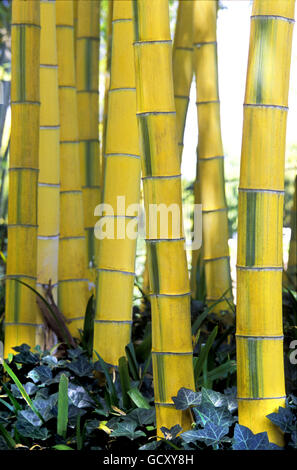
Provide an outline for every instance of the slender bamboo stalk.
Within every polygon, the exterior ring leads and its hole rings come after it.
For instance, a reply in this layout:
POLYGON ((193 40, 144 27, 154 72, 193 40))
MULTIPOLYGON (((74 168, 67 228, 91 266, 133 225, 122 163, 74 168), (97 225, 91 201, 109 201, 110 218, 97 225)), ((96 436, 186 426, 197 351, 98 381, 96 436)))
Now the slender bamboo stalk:
MULTIPOLYGON (((198 149, 198 168, 203 220, 203 248, 202 253, 205 272, 206 286, 206 298, 209 305, 215 302, 230 288, 227 298, 232 302, 228 239, 228 220, 224 179, 224 162, 220 123, 220 109, 218 84, 217 46, 216 33, 217 1, 195 1, 194 6, 195 23, 194 34, 194 63, 196 80, 198 125, 199 134, 198 149)), ((227 301, 222 301, 214 308, 214 312, 219 313, 223 310, 230 310, 227 301)), ((225 315, 226 321, 230 321, 229 315, 225 315)))
POLYGON ((5 328, 5 356, 12 351, 11 348, 18 344, 26 343, 34 347, 36 343, 37 324, 40 323, 35 296, 30 289, 10 278, 17 278, 35 288, 37 271, 37 192, 38 170, 39 124, 40 114, 39 78, 40 46, 40 7, 39 2, 27 0, 12 0, 12 71, 11 94, 11 109, 12 117, 9 174, 8 246, 5 328))
POLYGON ((183 140, 187 113, 189 101, 189 96, 193 75, 193 8, 194 2, 186 0, 179 0, 175 34, 173 46, 173 78, 175 98, 177 129, 178 142, 181 160, 183 148, 183 140))
MULTIPOLYGON (((137 95, 137 111, 139 130, 141 137, 141 153, 145 208, 148 216, 150 204, 174 205, 182 215, 180 162, 177 139, 172 67, 172 45, 170 37, 168 0, 138 0, 134 3, 136 85, 137 95)), ((168 222, 168 234, 164 235, 164 224, 170 218, 167 213, 159 218, 154 226, 146 220, 149 273, 152 313, 152 350, 157 427, 158 436, 162 435, 159 427, 164 426, 168 428, 179 423, 184 430, 189 429, 191 419, 188 413, 176 410, 171 399, 181 387, 194 388, 190 323, 190 301, 189 284, 182 221, 182 216, 174 228, 168 222)))
POLYGON ((72 334, 76 334, 78 328, 82 327, 82 322, 88 297, 88 283, 86 277, 87 266, 86 255, 83 212, 83 203, 81 185, 78 132, 77 102, 74 51, 73 6, 72 0, 57 0, 56 7, 57 37, 59 94, 60 118, 60 233, 59 256, 59 281, 58 300, 60 309, 66 318, 71 321, 69 329, 72 334))
POLYGON ((103 195, 103 204, 109 204, 113 211, 112 219, 115 225, 115 239, 106 238, 100 241, 99 248, 98 268, 94 349, 98 351, 106 362, 113 365, 118 365, 119 358, 125 354, 125 346, 130 342, 132 317, 132 309, 136 247, 136 239, 130 239, 126 231, 127 226, 134 222, 136 227, 137 210, 129 214, 117 206, 117 197, 125 198, 125 206, 139 203, 140 191, 140 168, 139 141, 136 114, 136 96, 133 45, 132 0, 114 0, 113 11, 112 55, 111 60, 111 77, 108 101, 108 113, 106 139, 105 172, 103 195), (118 233, 121 223, 126 232, 122 235, 118 233))
POLYGON ((109 0, 108 5, 107 15, 106 22, 107 22, 106 29, 106 57, 105 80, 104 102, 103 115, 102 143, 101 160, 101 179, 102 183, 101 185, 103 188, 103 184, 104 170, 105 160, 104 156, 106 151, 106 136, 107 124, 108 102, 108 97, 110 85, 110 79, 111 59, 112 37, 112 29, 113 7, 113 0, 109 0))
POLYGON ((100 182, 99 131, 99 36, 100 10, 100 0, 78 0, 78 17, 76 42, 77 46, 77 59, 76 63, 77 81, 78 117, 79 139, 79 146, 81 166, 82 189, 84 206, 84 222, 87 244, 87 259, 90 266, 94 266, 96 246, 98 244, 94 235, 94 226, 96 221, 94 217, 94 209, 100 202, 101 197, 100 182))
POLYGON ((59 236, 60 186, 60 163, 59 152, 60 124, 58 90, 58 80, 56 34, 56 6, 54 1, 40 1, 41 29, 40 62, 40 96, 41 100, 40 117, 39 162, 38 197, 38 243, 37 282, 38 290, 43 293, 42 285, 48 285, 50 280, 53 287, 53 296, 57 303, 58 264, 59 236))
POLYGON ((288 262, 286 274, 288 279, 288 283, 294 288, 297 289, 297 175, 295 181, 295 186, 293 204, 291 214, 291 219, 290 223, 291 227, 291 237, 290 241, 288 262))
POLYGON ((276 412, 279 406, 285 406, 285 391, 283 357, 282 304, 282 234, 284 183, 284 166, 288 94, 294 14, 294 1, 255 0, 252 11, 249 56, 244 107, 244 117, 239 194, 237 280, 237 371, 239 415, 239 422, 257 432, 267 431, 270 441, 282 446, 283 441, 281 433, 266 417, 269 413, 276 412))

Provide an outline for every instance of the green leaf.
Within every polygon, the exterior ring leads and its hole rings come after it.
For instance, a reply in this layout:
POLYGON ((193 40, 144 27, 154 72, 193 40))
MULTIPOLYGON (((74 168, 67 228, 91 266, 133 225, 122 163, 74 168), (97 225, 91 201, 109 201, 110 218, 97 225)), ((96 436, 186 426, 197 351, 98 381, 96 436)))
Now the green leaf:
POLYGON ((198 441, 202 441, 208 446, 215 446, 215 447, 219 444, 223 437, 227 435, 229 431, 229 426, 218 426, 209 421, 205 425, 204 429, 195 430, 187 431, 181 434, 181 438, 187 443, 198 441))
POLYGON ((81 450, 83 446, 83 438, 81 430, 81 415, 79 414, 77 415, 76 430, 76 434, 77 450, 81 450))
POLYGON ((203 369, 204 364, 207 360, 209 351, 214 341, 218 331, 218 326, 216 326, 208 338, 208 339, 205 345, 202 349, 198 358, 198 360, 195 365, 194 373, 195 381, 196 385, 203 369))
POLYGON ((134 347, 132 343, 129 343, 125 348, 126 354, 128 361, 130 371, 133 378, 136 381, 140 380, 139 373, 139 367, 136 358, 134 347))
POLYGON ((128 391, 128 395, 138 408, 150 409, 151 408, 147 400, 146 399, 139 390, 138 388, 133 388, 128 391))
POLYGON ((58 406, 57 429, 57 433, 65 439, 66 439, 68 419, 68 379, 66 375, 62 373, 59 384, 58 401, 58 406))
POLYGON ((195 405, 199 405, 201 401, 201 393, 198 393, 186 388, 181 388, 178 392, 177 396, 176 397, 172 397, 172 399, 175 404, 175 408, 178 410, 185 410, 191 406, 195 405))
POLYGON ((275 449, 279 446, 272 445, 269 442, 267 432, 263 432, 261 433, 255 434, 248 428, 242 425, 236 424, 235 427, 233 445, 233 450, 268 450, 272 448, 275 449))
POLYGON ((235 419, 229 411, 225 406, 220 407, 216 407, 210 403, 208 404, 203 404, 193 410, 196 418, 196 423, 202 426, 206 426, 206 423, 210 422, 218 426, 230 426, 234 423, 234 419, 235 419))
POLYGON ((54 446, 51 448, 58 450, 75 450, 70 447, 66 445, 62 444, 59 444, 54 446))
POLYGON ((136 430, 137 425, 134 421, 128 420, 126 420, 126 421, 118 423, 115 430, 114 429, 110 435, 110 436, 115 437, 126 437, 130 439, 131 440, 133 440, 140 437, 146 437, 145 433, 139 430, 136 430))
POLYGON ((130 379, 129 375, 127 359, 124 356, 119 359, 119 373, 122 392, 123 401, 123 405, 126 410, 130 407, 130 399, 128 393, 131 387, 130 379))
POLYGON ((5 361, 2 361, 2 364, 5 370, 14 382, 18 388, 22 396, 32 410, 45 425, 44 419, 43 418, 35 407, 32 401, 21 383, 17 377, 5 361))
MULTIPOLYGON (((213 381, 217 380, 218 379, 222 379, 226 377, 230 374, 236 371, 236 362, 233 360, 229 360, 217 367, 208 372, 208 380, 213 381)), ((198 385, 202 385, 203 381, 203 379, 201 376, 198 380, 198 385)))
POLYGON ((115 387, 112 381, 109 373, 107 367, 106 363, 104 361, 97 352, 96 350, 95 352, 97 356, 101 367, 103 371, 106 378, 107 383, 108 387, 108 390, 111 402, 111 405, 118 406, 118 399, 115 387))
POLYGON ((84 320, 84 322, 82 340, 82 345, 85 350, 90 358, 92 357, 93 350, 94 330, 94 320, 95 316, 94 301, 94 296, 92 295, 89 300, 87 305, 84 320))
POLYGON ((9 448, 14 449, 16 445, 16 443, 10 434, 1 423, 0 425, 0 432, 4 438, 6 442, 9 447, 9 448))
POLYGON ((22 407, 15 398, 11 392, 8 388, 5 383, 2 382, 2 385, 4 390, 11 402, 14 408, 15 413, 17 414, 22 408, 22 407))

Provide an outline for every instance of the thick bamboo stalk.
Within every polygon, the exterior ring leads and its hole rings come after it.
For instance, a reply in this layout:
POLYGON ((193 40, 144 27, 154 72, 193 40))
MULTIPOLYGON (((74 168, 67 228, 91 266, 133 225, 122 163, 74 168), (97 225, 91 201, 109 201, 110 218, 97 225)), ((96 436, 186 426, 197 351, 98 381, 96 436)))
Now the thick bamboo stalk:
POLYGON ((133 215, 137 217, 137 211, 129 214, 117 207, 117 197, 125 198, 126 210, 130 204, 138 204, 140 195, 140 162, 139 141, 136 114, 136 95, 133 48, 132 0, 113 0, 113 22, 110 90, 108 98, 108 112, 106 138, 105 169, 103 196, 103 204, 109 204, 113 211, 112 219, 115 225, 115 234, 114 239, 106 238, 100 241, 99 248, 94 346, 106 362, 113 365, 118 365, 119 358, 125 354, 125 346, 130 342, 131 332, 133 291, 135 272, 136 239, 130 239, 127 232, 123 233, 123 237, 117 233, 117 226, 122 223, 125 227, 133 222, 133 215))
POLYGON ((285 404, 285 391, 283 357, 282 304, 282 237, 284 182, 284 166, 288 96, 292 38, 294 18, 294 1, 255 0, 251 20, 250 43, 245 100, 239 195, 237 278, 237 347, 239 423, 252 429, 255 433, 267 431, 270 441, 282 445, 283 441, 281 432, 265 417, 285 404))
MULTIPOLYGON (((194 34, 194 64, 196 80, 198 125, 199 136, 198 145, 198 168, 203 220, 203 260, 205 272, 206 288, 206 300, 210 305, 218 300, 226 291, 230 289, 226 297, 232 302, 231 282, 228 240, 228 218, 225 194, 224 171, 224 161, 220 122, 220 109, 218 83, 217 45, 216 33, 217 1, 195 1, 194 6, 195 23, 194 34)), ((227 301, 222 301, 214 309, 214 313, 219 313, 223 310, 229 310, 229 305, 227 301)), ((230 321, 229 315, 225 315, 224 319, 230 321)))
POLYGON ((48 285, 50 280, 53 287, 53 296, 57 303, 58 263, 59 239, 60 181, 60 165, 59 150, 60 128, 58 89, 58 80, 56 34, 56 8, 55 1, 40 1, 41 29, 40 62, 40 96, 41 100, 40 117, 39 162, 38 197, 38 241, 37 282, 38 290, 43 294, 43 285, 48 285))
POLYGON ((74 53, 73 6, 73 1, 63 0, 57 0, 56 7, 58 66, 59 98, 60 116, 60 233, 59 256, 59 279, 58 300, 60 309, 64 315, 70 322, 69 329, 72 334, 77 334, 77 329, 82 327, 85 310, 88 297, 88 282, 86 278, 87 265, 86 254, 86 243, 84 230, 83 203, 81 184, 79 151, 76 83, 74 53))
POLYGON ((37 324, 41 323, 37 308, 35 294, 25 286, 11 279, 15 277, 36 289, 37 263, 37 197, 38 161, 40 105, 39 85, 40 41, 40 3, 35 1, 13 0, 12 5, 12 71, 11 94, 11 110, 12 116, 9 173, 8 244, 5 328, 5 356, 12 351, 12 347, 25 343, 33 347, 36 345, 37 324))
POLYGON ((76 38, 77 50, 76 70, 77 74, 78 125, 79 131, 79 146, 81 166, 81 172, 82 188, 84 208, 84 224, 87 244, 87 259, 90 267, 94 265, 97 241, 94 235, 94 226, 96 222, 94 215, 94 209, 100 202, 101 197, 100 182, 99 131, 99 34, 100 12, 100 0, 78 0, 78 13, 77 34, 76 38))
POLYGON ((288 284, 292 286, 293 288, 297 289, 297 175, 295 181, 295 186, 293 204, 291 212, 291 219, 290 223, 291 227, 291 236, 289 248, 289 253, 287 269, 286 273, 288 281, 288 284))
POLYGON ((179 0, 178 12, 177 14, 176 27, 173 46, 173 78, 175 98, 178 143, 181 160, 183 149, 183 142, 186 119, 189 101, 189 96, 193 75, 193 8, 194 2, 186 0, 179 0))
POLYGON ((190 316, 190 294, 182 220, 181 181, 179 152, 177 142, 176 117, 174 99, 172 65, 172 45, 170 37, 168 0, 138 0, 134 3, 136 84, 137 96, 137 110, 138 122, 141 139, 141 155, 146 215, 148 215, 150 205, 163 203, 168 206, 175 204, 181 217, 173 231, 168 214, 163 215, 154 226, 146 221, 146 238, 147 244, 152 313, 152 350, 157 428, 158 436, 162 435, 159 427, 164 426, 168 428, 179 423, 184 430, 190 428, 190 417, 188 413, 176 410, 172 399, 181 387, 194 389, 190 316), (168 234, 159 226, 168 221, 168 234))

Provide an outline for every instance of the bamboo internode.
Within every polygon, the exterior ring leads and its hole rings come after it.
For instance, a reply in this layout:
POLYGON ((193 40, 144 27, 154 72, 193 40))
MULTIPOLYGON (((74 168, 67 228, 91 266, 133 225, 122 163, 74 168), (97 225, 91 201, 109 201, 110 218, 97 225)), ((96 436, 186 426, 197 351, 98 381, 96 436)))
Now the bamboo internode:
POLYGON ((7 264, 5 336, 5 356, 12 351, 12 347, 25 343, 34 347, 38 339, 38 330, 37 326, 41 323, 37 308, 35 294, 27 287, 10 278, 16 278, 36 289, 37 265, 37 200, 40 99, 39 75, 40 53, 40 3, 33 1, 15 0, 12 5, 12 58, 11 111, 12 121, 9 172, 9 189, 10 193, 8 211, 8 249, 7 264))
POLYGON ((250 46, 245 99, 239 197, 238 228, 237 289, 237 347, 239 418, 239 423, 248 426, 254 433, 267 431, 271 441, 279 445, 283 444, 281 432, 265 417, 285 404, 285 394, 283 354, 282 305, 282 232, 284 185, 284 166, 288 96, 294 12, 294 1, 266 1, 255 0, 251 20, 250 46))
POLYGON ((106 238, 100 241, 99 247, 95 331, 94 349, 99 352, 103 359, 109 364, 118 365, 119 358, 125 354, 125 346, 130 342, 131 336, 132 309, 136 247, 136 239, 130 239, 126 231, 127 225, 133 223, 133 214, 128 215, 117 211, 117 196, 125 197, 125 207, 139 203, 140 193, 140 169, 139 140, 136 115, 136 95, 133 48, 132 0, 113 0, 112 47, 110 87, 108 99, 108 116, 107 123, 104 173, 103 204, 109 204, 113 211, 112 219, 115 226, 115 239, 106 238), (123 238, 118 237, 117 226, 124 223, 125 232, 123 238))
MULTIPOLYGON (((158 204, 162 202, 169 204, 174 203, 178 205, 182 214, 181 203, 180 162, 176 133, 176 120, 172 73, 172 46, 170 38, 168 0, 138 0, 134 2, 136 83, 137 97, 137 112, 141 143, 141 151, 145 209, 147 214, 148 205, 152 203, 158 204)), ((194 388, 190 323, 190 308, 189 284, 183 235, 181 229, 180 238, 174 238, 170 232, 166 238, 162 238, 157 226, 157 232, 153 238, 146 234, 147 241, 151 304, 152 308, 152 350, 157 426, 158 436, 162 435, 159 427, 164 426, 168 428, 178 423, 182 426, 183 430, 190 428, 190 417, 188 413, 176 410, 172 399, 181 387, 194 388)))
POLYGON ((59 281, 58 300, 60 309, 66 318, 71 321, 69 328, 72 334, 77 335, 77 329, 82 327, 88 296, 88 291, 86 249, 86 242, 84 229, 83 202, 81 185, 78 132, 78 122, 74 51, 73 1, 57 0, 56 5, 57 37, 59 94, 60 122, 61 127, 60 134, 60 231, 59 258, 59 281))

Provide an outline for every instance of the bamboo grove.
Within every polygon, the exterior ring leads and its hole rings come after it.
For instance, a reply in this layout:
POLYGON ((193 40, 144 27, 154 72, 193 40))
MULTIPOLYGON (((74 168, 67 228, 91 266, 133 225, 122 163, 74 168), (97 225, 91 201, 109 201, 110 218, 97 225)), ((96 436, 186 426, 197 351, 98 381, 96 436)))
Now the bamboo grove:
POLYGON ((136 234, 140 221, 139 203, 143 192, 146 252, 147 256, 143 289, 150 302, 152 329, 152 364, 158 437, 162 436, 160 428, 179 424, 184 431, 191 428, 191 412, 177 410, 172 399, 182 387, 195 390, 191 320, 191 301, 205 282, 205 303, 226 328, 235 325, 234 310, 236 305, 237 386, 239 422, 255 432, 267 431, 271 442, 282 445, 284 437, 266 417, 285 404, 286 394, 284 376, 282 310, 282 280, 292 285, 296 284, 296 186, 291 218, 292 231, 287 272, 283 274, 283 251, 282 242, 286 129, 294 11, 294 0, 254 0, 251 19, 250 42, 245 95, 238 207, 238 233, 236 303, 230 272, 228 213, 225 190, 223 137, 221 132, 218 69, 217 17, 219 4, 216 0, 179 0, 175 32, 170 31, 169 0, 109 0, 105 38, 106 67, 103 74, 99 71, 100 46, 103 36, 100 24, 102 2, 98 0, 12 0, 11 45, 11 136, 9 170, 8 243, 6 278, 5 357, 19 344, 46 346, 48 333, 35 291, 51 298, 73 337, 78 338, 90 296, 95 296, 94 349, 113 371, 117 369, 132 336, 137 239, 136 234), (193 197, 195 204, 202 204, 202 225, 194 229, 202 231, 202 247, 192 250, 190 269, 187 263, 182 203, 181 167, 183 155, 185 126, 192 83, 195 88, 198 123, 197 136, 197 173, 194 178, 193 197), (151 223, 151 206, 175 207, 181 217, 166 214, 168 231, 164 234, 162 212, 151 223), (113 237, 101 237, 103 230, 113 226, 113 237), (99 95, 101 74, 105 93, 99 95))

